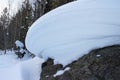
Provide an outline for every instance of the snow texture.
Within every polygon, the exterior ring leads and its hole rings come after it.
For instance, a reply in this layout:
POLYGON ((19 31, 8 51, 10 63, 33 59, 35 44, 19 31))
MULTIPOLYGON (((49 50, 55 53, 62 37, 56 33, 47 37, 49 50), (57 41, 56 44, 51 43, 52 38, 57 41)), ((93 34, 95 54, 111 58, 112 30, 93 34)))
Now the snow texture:
MULTIPOLYGON (((7 51, 7 53, 10 53, 5 55, 1 55, 0 56, 0 80, 39 80, 40 78, 41 69, 41 65, 44 61, 44 60, 37 57, 36 57, 32 59, 27 60, 23 60, 17 59, 17 57, 13 51, 12 52, 8 51, 10 52, 7 51)), ((2 51, 0 51, 1 53, 2 54, 2 51)))
POLYGON ((24 47, 24 45, 21 41, 17 40, 16 39, 15 43, 17 47, 22 48, 24 47))
POLYGON ((45 59, 52 58, 54 59, 54 64, 59 64, 57 63, 63 64, 64 67, 66 65, 86 54, 90 51, 94 49, 112 45, 119 44, 120 44, 120 0, 80 0, 72 2, 60 7, 53 10, 44 15, 34 23, 33 24, 30 28, 27 34, 25 42, 28 50, 36 55, 45 59))
POLYGON ((64 72, 70 70, 70 67, 68 67, 63 70, 56 71, 58 72, 52 76, 54 76, 54 77, 62 75, 64 72))
POLYGON ((101 57, 101 55, 96 55, 96 57, 101 57))

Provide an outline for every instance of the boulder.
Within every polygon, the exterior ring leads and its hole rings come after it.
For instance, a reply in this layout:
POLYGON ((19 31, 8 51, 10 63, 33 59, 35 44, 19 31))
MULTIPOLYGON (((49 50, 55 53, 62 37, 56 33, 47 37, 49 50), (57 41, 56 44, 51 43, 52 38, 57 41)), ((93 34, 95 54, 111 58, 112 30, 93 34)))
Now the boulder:
POLYGON ((53 60, 51 59, 50 58, 47 62, 43 63, 41 76, 41 80, 120 80, 120 45, 112 45, 114 46, 110 46, 106 47, 93 50, 88 54, 85 55, 77 60, 66 66, 66 67, 70 67, 70 70, 65 72, 63 72, 65 73, 59 76, 55 77, 52 76, 59 70, 62 70, 66 68, 64 67, 63 69, 63 66, 59 64, 55 65, 53 64, 53 60))

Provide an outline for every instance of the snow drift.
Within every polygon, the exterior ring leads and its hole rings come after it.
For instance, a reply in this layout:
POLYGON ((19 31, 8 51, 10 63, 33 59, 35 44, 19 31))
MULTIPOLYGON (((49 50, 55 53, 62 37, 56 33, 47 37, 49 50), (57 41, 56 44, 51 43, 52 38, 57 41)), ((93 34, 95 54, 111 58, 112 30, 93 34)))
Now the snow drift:
POLYGON ((46 14, 36 21, 30 28, 27 34, 25 42, 28 50, 36 55, 37 55, 44 58, 45 59, 49 58, 49 57, 54 59, 54 62, 55 64, 60 63, 64 65, 64 66, 68 64, 82 56, 87 53, 91 50, 96 48, 100 48, 102 47, 116 44, 120 44, 120 4, 120 0, 78 0, 80 1, 75 1, 55 9, 46 14))
POLYGON ((39 80, 40 78, 41 69, 41 65, 44 61, 44 60, 37 57, 32 58, 34 59, 25 60, 21 59, 23 60, 20 60, 16 58, 17 57, 13 51, 12 53, 9 51, 6 52, 10 54, 2 55, 0 55, 0 80, 39 80))

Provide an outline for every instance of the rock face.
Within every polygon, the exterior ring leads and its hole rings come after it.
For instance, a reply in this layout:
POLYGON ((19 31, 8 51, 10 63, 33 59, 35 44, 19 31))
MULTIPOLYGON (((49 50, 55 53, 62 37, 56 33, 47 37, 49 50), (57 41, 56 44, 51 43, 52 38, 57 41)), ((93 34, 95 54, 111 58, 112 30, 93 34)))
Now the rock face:
POLYGON ((41 80, 120 80, 120 45, 115 45, 113 46, 105 47, 103 48, 94 50, 89 53, 90 54, 85 55, 78 60, 66 66, 66 67, 70 67, 71 69, 68 71, 67 71, 62 75, 55 77, 52 76, 59 70, 65 69, 61 66, 63 65, 57 64, 59 65, 53 65, 53 61, 54 60, 50 59, 46 62, 44 63, 42 67, 41 80))

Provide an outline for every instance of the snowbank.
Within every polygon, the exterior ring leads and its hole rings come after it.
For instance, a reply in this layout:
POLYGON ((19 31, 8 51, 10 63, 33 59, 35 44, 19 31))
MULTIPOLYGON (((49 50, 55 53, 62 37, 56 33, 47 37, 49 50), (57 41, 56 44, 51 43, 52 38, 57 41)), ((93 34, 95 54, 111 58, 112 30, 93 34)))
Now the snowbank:
POLYGON ((106 46, 117 44, 120 44, 120 4, 120 0, 78 0, 60 7, 46 14, 36 21, 30 28, 27 34, 25 42, 28 50, 36 55, 37 55, 44 58, 45 59, 49 58, 49 57, 54 59, 54 63, 56 64, 59 63, 64 65, 64 66, 68 64, 82 56, 87 53, 91 50, 96 48, 100 48, 106 46))
POLYGON ((9 54, 8 51, 7 52, 8 54, 5 55, 0 55, 0 80, 39 80, 40 78, 41 69, 41 65, 44 61, 44 60, 37 57, 36 57, 32 59, 27 60, 17 59, 17 57, 14 52, 14 55, 13 52, 9 52, 9 54))
POLYGON ((37 57, 34 58, 27 61, 25 61, 19 64, 20 66, 22 77, 23 79, 21 80, 39 80, 40 79, 41 67, 41 66, 44 61, 44 60, 37 57))
POLYGON ((0 58, 0 68, 3 68, 10 67, 20 62, 22 60, 17 59, 17 54, 16 56, 14 51, 9 51, 7 50, 5 55, 4 56, 4 51, 0 51, 0 55, 1 53, 0 58))

